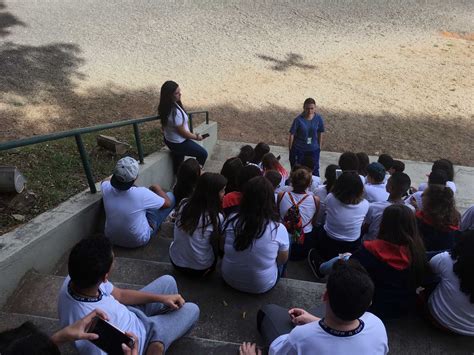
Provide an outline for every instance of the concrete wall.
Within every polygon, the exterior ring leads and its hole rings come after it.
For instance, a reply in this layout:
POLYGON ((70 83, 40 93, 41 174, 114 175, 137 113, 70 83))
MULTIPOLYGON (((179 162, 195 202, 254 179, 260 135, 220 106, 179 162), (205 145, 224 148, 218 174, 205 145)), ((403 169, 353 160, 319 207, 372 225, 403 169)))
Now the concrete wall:
MULTIPOLYGON (((88 190, 74 196, 57 207, 38 216, 22 226, 0 237, 0 305, 4 304, 25 273, 32 268, 44 273, 50 272, 65 252, 81 239, 101 229, 103 224, 103 210, 100 192, 92 195, 88 190)), ((146 186, 158 182, 164 189, 170 189, 173 183, 172 162, 168 149, 164 149, 145 157, 145 163, 140 166, 140 174, 136 184, 146 186)), ((202 141, 202 145, 211 153, 217 141, 217 123, 211 121, 209 125, 203 124, 194 129, 199 133, 209 133, 210 137, 202 141)), ((98 191, 101 187, 97 183, 98 191)))

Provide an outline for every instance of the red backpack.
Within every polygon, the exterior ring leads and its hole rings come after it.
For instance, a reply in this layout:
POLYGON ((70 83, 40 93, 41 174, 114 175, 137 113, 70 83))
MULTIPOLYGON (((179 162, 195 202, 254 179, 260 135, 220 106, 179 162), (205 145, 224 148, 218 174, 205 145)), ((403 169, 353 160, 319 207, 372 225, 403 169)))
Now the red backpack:
MULTIPOLYGON (((304 200, 311 195, 306 194, 298 203, 295 203, 294 199, 291 193, 289 191, 288 194, 293 205, 288 209, 283 218, 283 223, 287 230, 290 237, 290 242, 293 243, 303 244, 305 236, 304 232, 304 228, 312 222, 311 219, 307 224, 303 225, 302 218, 299 209, 299 207, 304 200)), ((282 197, 283 199, 284 195, 283 193, 282 197)))

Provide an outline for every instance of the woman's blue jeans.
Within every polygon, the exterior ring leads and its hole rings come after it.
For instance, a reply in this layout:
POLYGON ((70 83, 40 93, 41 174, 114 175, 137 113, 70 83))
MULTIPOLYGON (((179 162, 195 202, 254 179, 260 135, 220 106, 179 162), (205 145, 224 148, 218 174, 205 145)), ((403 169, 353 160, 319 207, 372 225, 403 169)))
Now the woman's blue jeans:
POLYGON ((179 166, 183 161, 185 156, 195 157, 202 167, 205 163, 209 153, 205 150, 202 146, 191 140, 187 139, 181 143, 174 143, 170 142, 165 139, 164 141, 167 146, 170 150, 172 154, 174 172, 176 173, 179 166))

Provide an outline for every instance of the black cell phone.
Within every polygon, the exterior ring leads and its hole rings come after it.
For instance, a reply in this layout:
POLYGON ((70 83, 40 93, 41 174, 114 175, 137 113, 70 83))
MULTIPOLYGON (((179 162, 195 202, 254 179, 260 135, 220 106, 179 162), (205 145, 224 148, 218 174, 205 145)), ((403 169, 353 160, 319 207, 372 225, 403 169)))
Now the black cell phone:
POLYGON ((203 134, 202 137, 201 135, 202 139, 204 139, 210 136, 210 134, 208 133, 203 134))
POLYGON ((126 344, 128 347, 133 348, 134 344, 134 339, 126 335, 124 332, 117 328, 115 326, 99 317, 95 317, 92 321, 90 326, 87 332, 92 333, 99 335, 99 338, 95 340, 89 340, 94 344, 101 349, 107 353, 111 355, 123 355, 122 344, 126 344))

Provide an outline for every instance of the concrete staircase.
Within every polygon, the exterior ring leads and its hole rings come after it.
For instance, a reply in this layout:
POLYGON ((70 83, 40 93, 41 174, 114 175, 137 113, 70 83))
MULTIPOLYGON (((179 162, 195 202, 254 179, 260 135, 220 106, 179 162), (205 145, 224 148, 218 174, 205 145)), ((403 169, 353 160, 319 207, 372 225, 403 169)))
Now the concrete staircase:
MULTIPOLYGON (((139 289, 161 275, 172 274, 177 280, 180 292, 186 300, 197 303, 201 310, 201 316, 198 324, 189 335, 178 341, 169 349, 169 354, 238 354, 238 344, 244 341, 260 341, 256 328, 256 313, 261 306, 268 303, 275 303, 285 307, 297 306, 307 308, 319 303, 324 289, 324 284, 315 282, 306 262, 290 263, 288 269, 288 278, 281 280, 274 289, 263 295, 251 295, 238 292, 225 285, 220 276, 219 265, 216 272, 205 280, 192 280, 179 274, 174 271, 168 257, 168 249, 172 239, 172 225, 164 223, 158 236, 143 248, 131 250, 115 247, 116 261, 110 279, 119 287, 139 289)), ((57 309, 57 294, 67 272, 67 263, 68 251, 50 274, 31 271, 25 275, 18 287, 0 312, 0 331, 19 325, 28 319, 38 325, 47 333, 51 333, 58 329, 57 309)), ((414 315, 413 317, 386 323, 389 336, 389 344, 392 354, 472 354, 474 350, 474 340, 466 337, 447 335, 436 330, 414 315)), ((240 147, 239 143, 219 142, 205 168, 208 171, 219 171, 225 159, 235 155, 240 147)), ((272 151, 282 156, 282 161, 287 161, 286 150, 282 147, 272 147, 272 151)), ((70 344, 61 348, 64 354, 77 354, 75 350, 70 344)), ((334 161, 337 161, 337 154, 329 152, 329 158, 334 154, 334 161)))

